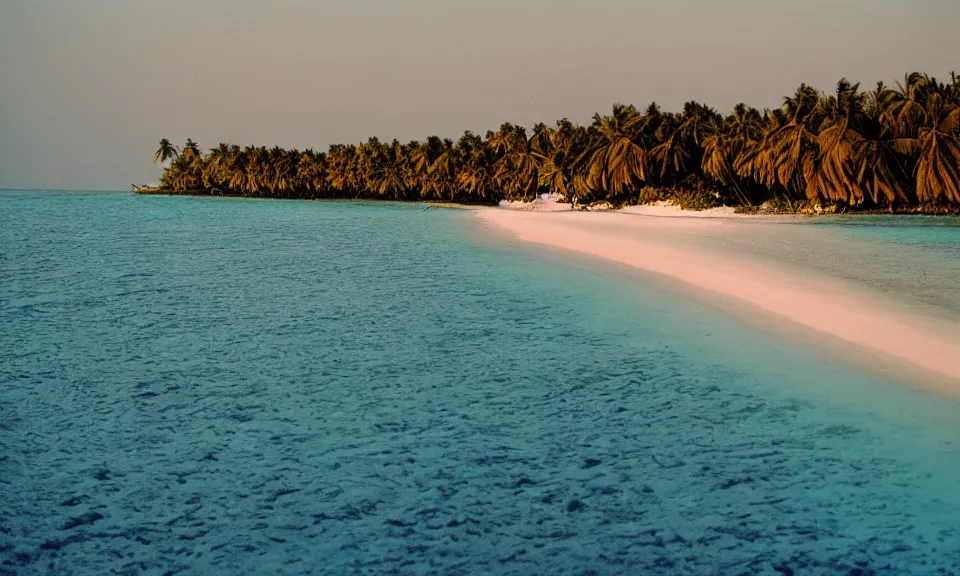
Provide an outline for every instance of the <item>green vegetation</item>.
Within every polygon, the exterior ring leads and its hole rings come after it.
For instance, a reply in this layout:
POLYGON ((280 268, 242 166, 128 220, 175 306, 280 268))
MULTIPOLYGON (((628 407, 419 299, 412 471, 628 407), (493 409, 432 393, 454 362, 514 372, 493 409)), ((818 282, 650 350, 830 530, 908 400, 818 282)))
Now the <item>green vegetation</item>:
POLYGON ((740 103, 726 118, 704 104, 688 102, 681 113, 664 112, 654 103, 642 112, 632 106, 616 104, 609 115, 597 114, 586 128, 561 119, 554 128, 539 123, 530 131, 508 123, 482 137, 467 131, 457 142, 433 136, 422 142, 384 143, 375 138, 358 145, 333 144, 325 153, 223 144, 203 155, 192 139, 179 151, 164 138, 153 160, 168 163, 162 174, 160 192, 278 198, 370 198, 396 200, 442 200, 464 203, 492 204, 502 200, 529 200, 541 193, 554 193, 575 204, 605 202, 618 206, 666 199, 684 208, 701 209, 721 204, 742 206, 747 212, 766 202, 776 210, 875 210, 945 212, 960 210, 960 80, 953 74, 948 84, 916 72, 892 89, 880 83, 874 91, 860 91, 859 86, 842 79, 831 95, 802 84, 778 109, 760 111, 740 103))

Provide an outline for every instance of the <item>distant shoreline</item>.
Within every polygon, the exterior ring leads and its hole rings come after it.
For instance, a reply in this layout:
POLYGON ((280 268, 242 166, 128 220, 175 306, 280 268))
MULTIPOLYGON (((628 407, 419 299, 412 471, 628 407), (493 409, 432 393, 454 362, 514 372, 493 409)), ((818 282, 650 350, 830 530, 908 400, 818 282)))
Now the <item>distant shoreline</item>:
MULTIPOLYGON (((698 210, 677 206, 678 215, 684 215, 692 217, 718 209, 731 209, 735 215, 744 217, 759 216, 811 216, 852 215, 897 216, 913 215, 922 216, 960 216, 960 207, 939 206, 935 207, 913 206, 900 207, 894 210, 859 210, 849 209, 844 211, 826 210, 818 212, 812 210, 800 211, 766 210, 762 207, 720 206, 698 210)), ((497 204, 458 202, 418 198, 414 199, 404 199, 382 198, 367 196, 308 197, 294 194, 287 196, 271 196, 267 197, 236 194, 227 194, 214 190, 187 190, 179 191, 148 187, 133 190, 136 194, 143 195, 203 197, 222 198, 239 198, 269 200, 302 200, 349 201, 358 200, 378 202, 395 202, 417 204, 428 204, 439 207, 465 209, 486 207, 493 208, 497 204)), ((616 208, 606 203, 585 204, 574 208, 569 204, 562 201, 565 210, 591 212, 607 212, 657 206, 662 206, 665 202, 659 201, 646 204, 628 204, 616 208)), ((525 202, 535 211, 536 200, 525 202)))

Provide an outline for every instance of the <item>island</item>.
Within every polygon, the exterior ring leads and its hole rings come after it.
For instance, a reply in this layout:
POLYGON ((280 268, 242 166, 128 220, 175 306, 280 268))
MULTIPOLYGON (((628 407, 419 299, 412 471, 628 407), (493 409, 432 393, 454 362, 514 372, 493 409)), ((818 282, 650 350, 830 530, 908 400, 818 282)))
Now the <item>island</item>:
POLYGON ((761 110, 740 103, 726 117, 705 104, 687 101, 681 113, 665 112, 655 102, 642 111, 631 105, 615 104, 609 114, 596 114, 588 127, 563 119, 551 127, 539 122, 530 130, 507 122, 482 137, 467 130, 457 141, 433 136, 423 141, 385 143, 374 137, 361 144, 334 144, 325 152, 222 144, 206 153, 190 138, 181 149, 163 138, 153 160, 165 165, 158 187, 134 188, 141 193, 213 195, 265 198, 356 198, 407 201, 438 200, 468 204, 495 204, 501 201, 529 201, 544 193, 579 208, 600 205, 616 207, 667 201, 684 209, 699 210, 723 205, 738 207, 740 212, 813 213, 860 211, 903 213, 960 213, 960 81, 954 73, 946 83, 922 73, 910 73, 892 88, 881 82, 870 92, 843 78, 830 95, 803 84, 776 109, 761 110))

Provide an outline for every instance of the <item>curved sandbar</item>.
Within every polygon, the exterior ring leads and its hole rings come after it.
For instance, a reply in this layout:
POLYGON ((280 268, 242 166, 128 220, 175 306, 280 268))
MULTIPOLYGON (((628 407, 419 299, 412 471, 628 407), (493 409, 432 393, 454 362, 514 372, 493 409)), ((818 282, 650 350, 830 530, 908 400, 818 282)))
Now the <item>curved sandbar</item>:
POLYGON ((713 241, 721 244, 725 235, 752 231, 739 228, 752 225, 739 218, 661 218, 619 213, 575 212, 535 212, 501 209, 487 209, 477 211, 478 217, 526 241, 574 251, 663 275, 691 285, 746 302, 791 321, 937 374, 960 382, 960 324, 916 313, 849 283, 772 264, 744 254, 706 247, 713 241))

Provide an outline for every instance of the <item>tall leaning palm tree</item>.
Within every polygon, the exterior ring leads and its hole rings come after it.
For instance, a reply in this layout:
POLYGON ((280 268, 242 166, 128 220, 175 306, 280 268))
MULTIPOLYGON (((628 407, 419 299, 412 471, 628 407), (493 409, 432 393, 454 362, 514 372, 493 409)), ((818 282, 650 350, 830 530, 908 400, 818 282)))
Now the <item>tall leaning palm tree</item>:
POLYGON ((178 159, 180 155, 176 147, 166 138, 162 138, 159 143, 159 147, 154 156, 154 164, 161 164, 170 159, 178 159))
POLYGON ((938 204, 946 202, 960 205, 960 107, 946 104, 939 93, 933 93, 927 99, 927 104, 923 114, 923 125, 919 128, 917 138, 906 148, 918 155, 917 170, 917 197, 922 202, 938 204))
POLYGON ((807 195, 809 200, 827 200, 840 205, 858 206, 865 201, 865 194, 857 180, 856 149, 864 141, 860 131, 865 122, 866 95, 859 91, 859 84, 853 84, 843 78, 838 84, 835 95, 821 99, 818 104, 817 113, 822 121, 817 138, 818 155, 807 179, 807 195))

